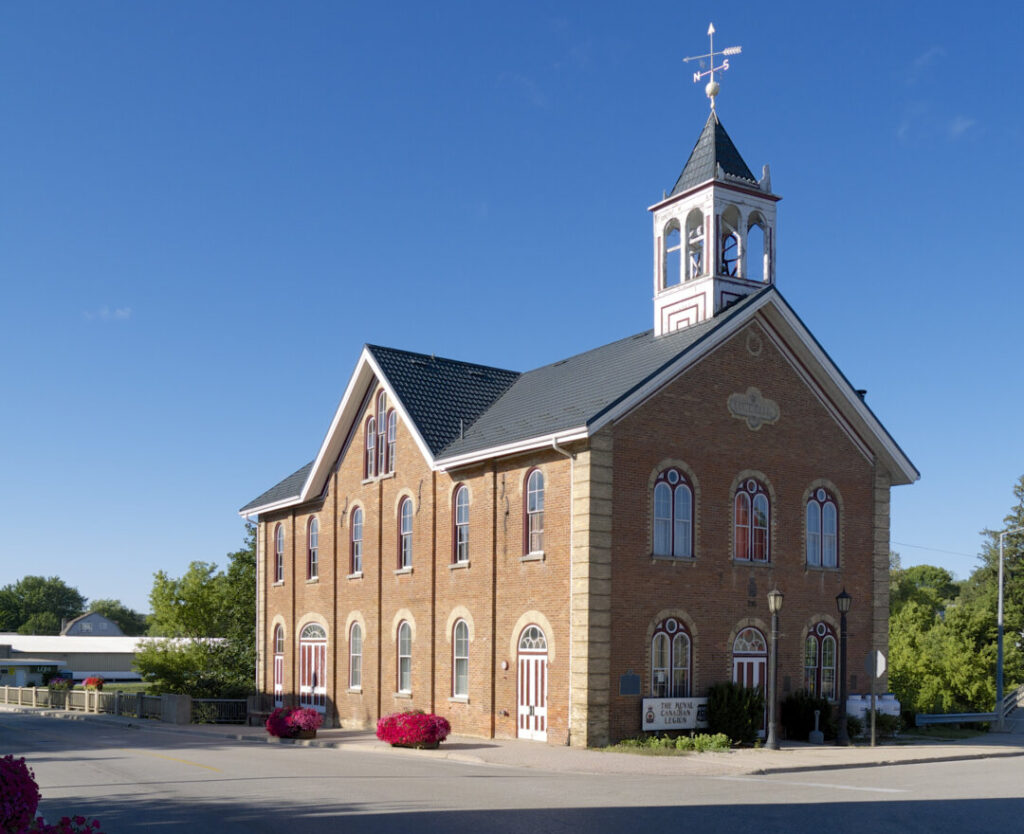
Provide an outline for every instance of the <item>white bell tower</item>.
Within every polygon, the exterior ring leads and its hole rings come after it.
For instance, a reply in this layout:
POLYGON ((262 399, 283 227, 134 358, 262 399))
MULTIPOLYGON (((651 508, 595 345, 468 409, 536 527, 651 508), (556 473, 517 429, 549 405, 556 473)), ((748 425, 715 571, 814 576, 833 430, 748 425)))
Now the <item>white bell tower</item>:
POLYGON ((711 113, 671 193, 650 208, 653 218, 654 256, 654 329, 656 337, 707 320, 733 303, 775 281, 775 243, 777 195, 772 194, 768 165, 764 166, 761 178, 756 180, 717 117, 714 103, 720 87, 713 74, 728 69, 728 59, 714 67, 715 56, 739 54, 739 46, 716 53, 713 47, 713 25, 708 34, 712 39, 709 54, 684 60, 710 60, 711 69, 693 74, 695 81, 711 76, 705 90, 711 102, 711 113))

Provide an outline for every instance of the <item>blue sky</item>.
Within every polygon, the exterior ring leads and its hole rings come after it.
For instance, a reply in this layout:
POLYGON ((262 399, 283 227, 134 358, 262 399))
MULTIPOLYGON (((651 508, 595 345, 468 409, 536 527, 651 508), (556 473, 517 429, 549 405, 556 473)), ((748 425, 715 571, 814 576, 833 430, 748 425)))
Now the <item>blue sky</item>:
POLYGON ((719 116, 754 172, 767 162, 780 195, 777 285, 922 472, 919 483, 893 492, 892 539, 905 564, 929 562, 966 576, 975 564, 982 528, 1000 526, 1023 466, 1020 315, 1024 285, 1017 253, 1024 117, 1014 95, 1024 12, 1017 4, 918 4, 688 3, 281 3, 176 1, 0 4, 0 516, 0 586, 29 573, 60 576, 91 598, 114 597, 145 611, 154 570, 181 574, 192 559, 222 562, 243 538, 237 508, 314 456, 364 342, 377 343, 525 370, 651 327, 651 228, 647 208, 673 185, 706 118, 708 104, 682 57, 706 51, 708 21, 715 21, 717 46, 743 45, 722 81, 719 116))

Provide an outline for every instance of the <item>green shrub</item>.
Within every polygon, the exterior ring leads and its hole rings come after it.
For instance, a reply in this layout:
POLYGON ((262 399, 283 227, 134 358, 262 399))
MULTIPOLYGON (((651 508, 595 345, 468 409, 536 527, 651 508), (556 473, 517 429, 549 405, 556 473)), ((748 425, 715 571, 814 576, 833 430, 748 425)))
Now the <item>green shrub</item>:
POLYGON ((780 709, 780 718, 788 739, 805 741, 815 728, 814 714, 815 710, 820 711, 819 728, 826 736, 835 737, 835 721, 830 722, 832 707, 827 699, 815 697, 806 691, 802 690, 789 695, 782 701, 780 709))
POLYGON ((708 691, 707 714, 711 732, 723 734, 735 742, 750 743, 754 741, 764 716, 764 695, 759 688, 749 688, 733 682, 725 682, 711 686, 708 691))

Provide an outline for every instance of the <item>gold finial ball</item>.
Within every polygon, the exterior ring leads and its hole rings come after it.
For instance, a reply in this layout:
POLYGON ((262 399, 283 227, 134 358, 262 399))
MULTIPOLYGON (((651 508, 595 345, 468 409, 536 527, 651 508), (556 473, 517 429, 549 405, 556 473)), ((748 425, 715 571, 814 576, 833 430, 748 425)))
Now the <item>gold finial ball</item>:
POLYGON ((720 84, 716 81, 712 80, 706 85, 705 90, 706 96, 712 99, 718 95, 720 88, 720 84))

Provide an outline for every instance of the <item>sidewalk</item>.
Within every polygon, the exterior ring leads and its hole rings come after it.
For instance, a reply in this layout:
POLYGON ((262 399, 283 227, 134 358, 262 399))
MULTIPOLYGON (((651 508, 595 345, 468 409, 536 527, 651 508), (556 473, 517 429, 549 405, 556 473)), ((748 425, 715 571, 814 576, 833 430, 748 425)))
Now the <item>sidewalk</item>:
POLYGON ((436 752, 393 748, 377 740, 372 730, 320 729, 316 740, 284 740, 270 737, 262 727, 215 725, 168 725, 155 721, 24 707, 0 706, 0 711, 42 715, 55 718, 86 721, 155 732, 202 736, 251 743, 285 744, 450 760, 478 764, 580 773, 615 773, 639 775, 754 775, 807 772, 890 765, 1024 756, 1024 733, 989 734, 966 740, 943 742, 888 743, 874 748, 866 745, 845 748, 784 741, 780 750, 744 749, 677 756, 656 756, 606 752, 509 739, 482 739, 451 735, 436 752))

